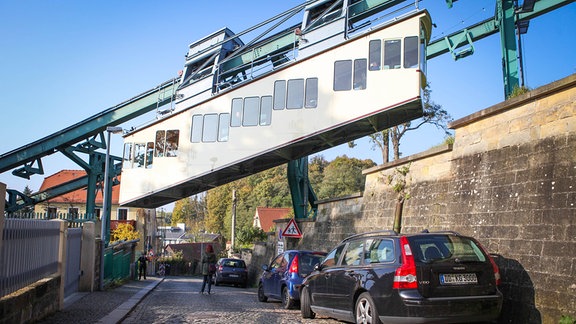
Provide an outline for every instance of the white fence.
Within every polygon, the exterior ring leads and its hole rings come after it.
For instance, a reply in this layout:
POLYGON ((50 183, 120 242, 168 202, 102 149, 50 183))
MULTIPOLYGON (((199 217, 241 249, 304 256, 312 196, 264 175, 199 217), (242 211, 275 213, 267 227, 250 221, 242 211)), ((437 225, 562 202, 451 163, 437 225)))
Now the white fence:
POLYGON ((11 293, 59 271, 58 267, 60 240, 60 234, 62 221, 57 220, 53 221, 21 219, 4 219, 4 223, 2 239, 0 246, 0 297, 11 293))

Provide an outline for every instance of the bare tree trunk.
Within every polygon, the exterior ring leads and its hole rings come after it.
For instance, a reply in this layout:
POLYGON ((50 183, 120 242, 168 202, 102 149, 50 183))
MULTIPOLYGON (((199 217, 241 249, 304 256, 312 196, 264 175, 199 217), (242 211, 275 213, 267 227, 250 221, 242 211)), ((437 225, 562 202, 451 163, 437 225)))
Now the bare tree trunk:
POLYGON ((398 160, 400 157, 400 148, 399 150, 401 134, 400 136, 399 131, 399 130, 397 126, 393 128, 392 127, 391 135, 391 139, 393 148, 393 152, 394 160, 398 160))
POLYGON ((383 144, 382 151, 383 163, 388 163, 389 161, 389 153, 390 135, 390 131, 391 130, 387 129, 383 131, 382 132, 382 146, 383 144))
POLYGON ((393 230, 398 233, 402 232, 401 231, 402 220, 403 208, 404 199, 402 194, 400 194, 397 199, 395 207, 394 220, 394 226, 393 230))

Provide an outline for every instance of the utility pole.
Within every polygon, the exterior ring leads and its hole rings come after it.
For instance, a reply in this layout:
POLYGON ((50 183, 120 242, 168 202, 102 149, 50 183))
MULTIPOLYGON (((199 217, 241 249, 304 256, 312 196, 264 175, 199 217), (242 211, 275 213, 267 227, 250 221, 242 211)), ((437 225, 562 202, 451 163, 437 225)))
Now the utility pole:
POLYGON ((231 228, 231 252, 233 252, 235 247, 235 237, 236 217, 236 193, 235 189, 233 189, 232 194, 232 204, 233 202, 232 209, 232 223, 231 228))

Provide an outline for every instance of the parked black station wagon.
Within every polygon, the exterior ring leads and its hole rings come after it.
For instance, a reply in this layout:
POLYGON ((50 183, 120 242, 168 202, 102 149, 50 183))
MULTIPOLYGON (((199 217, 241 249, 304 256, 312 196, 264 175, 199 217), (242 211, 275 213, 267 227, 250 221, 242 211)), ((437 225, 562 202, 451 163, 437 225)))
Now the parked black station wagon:
POLYGON ((392 231, 382 231, 354 235, 344 240, 326 256, 324 260, 303 282, 301 288, 301 313, 303 318, 313 318, 318 314, 356 323, 448 323, 490 321, 498 318, 502 305, 502 295, 498 288, 500 280, 499 270, 493 259, 475 239, 452 232, 442 232, 410 234, 398 234, 392 231))

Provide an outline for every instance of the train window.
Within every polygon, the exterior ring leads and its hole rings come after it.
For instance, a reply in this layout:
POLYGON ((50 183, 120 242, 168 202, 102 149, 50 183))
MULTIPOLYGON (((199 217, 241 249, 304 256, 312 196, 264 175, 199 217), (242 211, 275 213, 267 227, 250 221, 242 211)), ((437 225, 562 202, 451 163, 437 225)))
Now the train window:
POLYGON ((286 94, 286 81, 284 80, 279 80, 274 82, 274 104, 273 109, 276 110, 282 110, 285 108, 286 94))
POLYGON ((134 146, 134 167, 137 168, 143 168, 145 165, 146 143, 135 143, 134 146))
POLYGON ((382 54, 381 45, 381 41, 379 40, 371 40, 369 44, 369 70, 371 71, 375 71, 380 70, 381 64, 381 58, 382 54))
POLYGON ((418 37, 414 36, 404 38, 404 68, 414 68, 418 67, 418 63, 419 59, 418 52, 419 44, 418 37))
POLYGON ((334 66, 334 80, 333 87, 334 91, 344 91, 351 90, 352 80, 352 60, 345 60, 343 61, 335 61, 334 66))
POLYGON ((260 101, 259 97, 245 97, 244 100, 243 115, 242 126, 258 126, 259 122, 260 112, 260 106, 259 108, 260 101))
POLYGON ((124 144, 123 161, 123 166, 122 164, 123 169, 128 169, 132 168, 132 143, 126 143, 124 144))
POLYGON ((174 157, 178 155, 179 135, 179 130, 167 130, 166 133, 166 147, 165 149, 166 157, 174 157))
POLYGON ((152 168, 154 151, 154 143, 152 142, 148 142, 146 146, 146 161, 145 168, 152 168))
POLYGON ((228 141, 229 132, 230 118, 230 114, 228 113, 223 113, 219 115, 218 134, 218 140, 219 142, 223 142, 228 141))
POLYGON ((304 95, 304 79, 293 79, 288 81, 287 94, 287 98, 286 109, 299 109, 303 107, 304 95))
POLYGON ((243 102, 242 98, 235 98, 232 100, 231 115, 231 119, 230 126, 234 127, 238 127, 241 126, 242 120, 242 102, 243 102))
POLYGON ((259 125, 262 126, 266 126, 271 124, 272 104, 272 96, 263 96, 262 98, 261 96, 260 109, 260 116, 259 125))
POLYGON ((384 69, 399 69, 401 66, 401 40, 386 40, 384 43, 384 69))
POLYGON ((316 108, 318 103, 318 79, 316 78, 308 78, 307 80, 306 78, 305 100, 305 107, 308 108, 316 108))
POLYGON ((203 125, 202 138, 202 142, 214 142, 216 141, 218 126, 219 119, 217 114, 208 114, 204 115, 203 125))
POLYGON ((366 89, 366 78, 367 64, 367 60, 365 59, 356 59, 358 60, 354 60, 354 90, 361 90, 366 89))
POLYGON ((197 143, 201 142, 202 138, 202 134, 203 126, 202 127, 203 121, 203 116, 201 115, 193 115, 192 120, 191 142, 193 143, 197 143))
POLYGON ((155 156, 158 157, 164 157, 165 155, 165 150, 164 152, 165 146, 165 132, 164 130, 160 130, 156 132, 156 137, 155 141, 156 141, 155 145, 156 147, 155 156))

